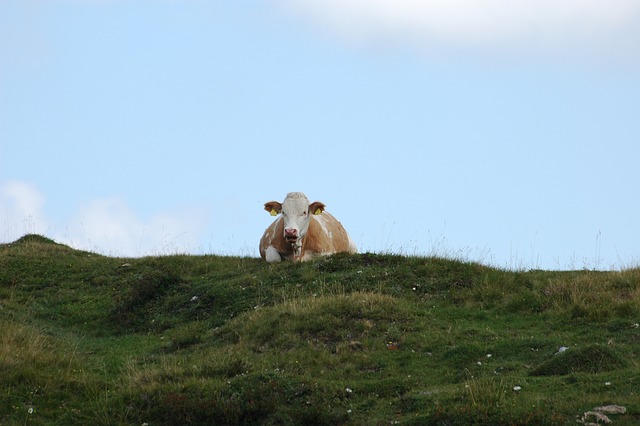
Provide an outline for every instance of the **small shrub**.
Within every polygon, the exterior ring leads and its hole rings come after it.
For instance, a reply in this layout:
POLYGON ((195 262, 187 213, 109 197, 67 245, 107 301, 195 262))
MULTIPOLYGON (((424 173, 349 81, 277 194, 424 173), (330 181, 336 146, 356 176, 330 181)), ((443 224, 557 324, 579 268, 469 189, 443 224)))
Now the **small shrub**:
POLYGON ((543 303, 538 294, 532 291, 523 290, 513 297, 507 303, 506 308, 507 312, 527 314, 538 313, 544 311, 543 303))
POLYGON ((627 363, 623 357, 611 348, 605 346, 594 345, 583 348, 569 349, 562 353, 557 354, 533 370, 530 374, 533 376, 545 376, 564 375, 581 372, 586 373, 597 373, 610 371, 625 367, 627 363))
POLYGON ((480 409, 489 411, 500 407, 504 405, 507 386, 502 379, 491 377, 476 378, 472 376, 467 381, 465 387, 470 402, 472 406, 480 409))
POLYGON ((124 331, 144 331, 151 328, 151 319, 148 311, 149 305, 163 297, 166 293, 179 287, 184 282, 180 277, 170 272, 159 270, 152 270, 134 276, 132 281, 120 296, 115 299, 115 304, 110 315, 110 321, 115 328, 124 331))
POLYGON ((12 244, 17 245, 40 244, 45 244, 60 245, 51 239, 40 235, 34 234, 27 234, 17 240, 12 244))

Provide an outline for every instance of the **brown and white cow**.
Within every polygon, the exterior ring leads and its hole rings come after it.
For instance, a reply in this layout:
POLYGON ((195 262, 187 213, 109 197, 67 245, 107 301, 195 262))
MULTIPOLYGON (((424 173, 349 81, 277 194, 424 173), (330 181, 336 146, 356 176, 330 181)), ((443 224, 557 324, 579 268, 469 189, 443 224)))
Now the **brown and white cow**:
POLYGON ((260 241, 259 251, 262 258, 271 263, 283 260, 306 261, 315 256, 328 255, 340 252, 357 253, 357 247, 339 221, 325 210, 325 205, 318 201, 311 203, 302 192, 293 192, 288 194, 282 203, 273 201, 264 204, 264 209, 274 216, 281 214, 266 230, 260 241))

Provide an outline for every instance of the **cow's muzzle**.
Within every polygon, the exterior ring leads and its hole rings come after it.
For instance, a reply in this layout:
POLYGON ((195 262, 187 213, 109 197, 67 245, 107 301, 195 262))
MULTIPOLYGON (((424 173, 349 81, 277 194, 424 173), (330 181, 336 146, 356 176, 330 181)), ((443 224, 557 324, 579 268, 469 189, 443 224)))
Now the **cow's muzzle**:
POLYGON ((285 229, 285 231, 284 236, 286 241, 293 244, 297 242, 298 240, 298 230, 296 229, 285 229))

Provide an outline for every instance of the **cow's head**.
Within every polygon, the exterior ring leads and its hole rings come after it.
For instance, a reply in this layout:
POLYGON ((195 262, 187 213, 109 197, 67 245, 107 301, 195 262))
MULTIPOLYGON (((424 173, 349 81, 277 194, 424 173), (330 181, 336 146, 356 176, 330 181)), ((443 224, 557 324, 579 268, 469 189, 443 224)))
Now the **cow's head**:
POLYGON ((272 201, 265 204, 264 208, 274 216, 282 214, 284 222, 284 237, 287 242, 291 243, 294 248, 300 248, 309 226, 311 214, 320 214, 324 211, 325 205, 320 202, 316 202, 310 203, 306 196, 302 193, 298 192, 288 193, 283 203, 272 201))

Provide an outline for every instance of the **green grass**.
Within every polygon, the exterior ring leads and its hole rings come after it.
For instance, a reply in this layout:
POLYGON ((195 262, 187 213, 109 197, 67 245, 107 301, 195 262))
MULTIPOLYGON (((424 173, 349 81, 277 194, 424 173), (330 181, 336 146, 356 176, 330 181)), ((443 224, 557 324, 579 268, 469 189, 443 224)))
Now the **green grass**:
POLYGON ((67 425, 287 424, 420 425, 492 424, 571 424, 592 408, 613 403, 627 407, 627 413, 609 416, 617 426, 640 423, 640 269, 606 272, 582 271, 507 271, 455 260, 375 254, 337 255, 302 264, 287 263, 271 265, 254 258, 184 255, 128 259, 107 257, 72 249, 41 236, 28 235, 13 243, 0 246, 0 424, 67 425))

